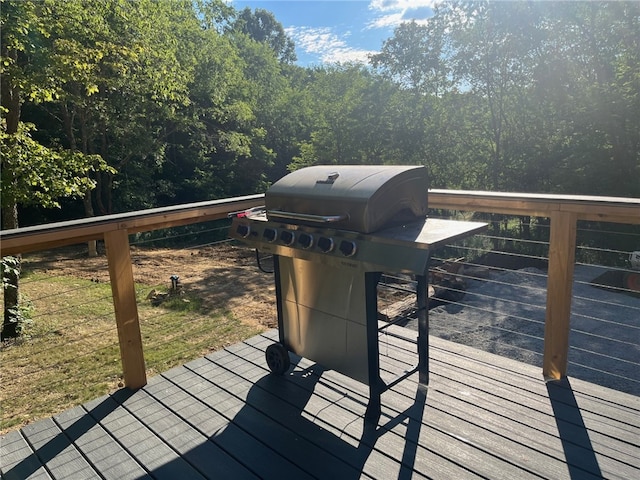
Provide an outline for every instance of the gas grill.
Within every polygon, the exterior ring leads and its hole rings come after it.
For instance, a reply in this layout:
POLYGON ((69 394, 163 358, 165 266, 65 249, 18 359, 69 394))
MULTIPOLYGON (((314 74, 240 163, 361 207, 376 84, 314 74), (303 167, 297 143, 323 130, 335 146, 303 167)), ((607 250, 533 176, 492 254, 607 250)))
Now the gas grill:
POLYGON ((289 351, 369 385, 370 397, 365 419, 377 421, 381 412, 381 393, 418 371, 421 386, 428 385, 428 269, 431 250, 454 240, 476 233, 485 227, 483 223, 427 219, 427 194, 428 176, 425 168, 420 166, 315 166, 297 170, 278 181, 265 193, 265 207, 235 214, 230 231, 231 236, 264 253, 273 255, 279 335, 279 341, 266 349, 266 361, 272 373, 285 374, 290 368, 289 351), (378 310, 378 284, 383 273, 401 273, 414 275, 416 282, 416 313, 418 320, 417 351, 418 357, 416 366, 398 378, 386 382, 380 377, 379 334, 394 322, 379 323, 378 310))

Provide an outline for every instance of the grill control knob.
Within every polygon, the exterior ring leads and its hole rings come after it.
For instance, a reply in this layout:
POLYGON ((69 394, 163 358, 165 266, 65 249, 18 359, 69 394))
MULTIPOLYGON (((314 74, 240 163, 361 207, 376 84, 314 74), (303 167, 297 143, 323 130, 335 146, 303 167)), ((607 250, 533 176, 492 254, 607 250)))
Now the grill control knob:
POLYGON ((277 238, 277 230, 274 228, 266 228, 263 233, 263 238, 269 242, 274 242, 277 238))
POLYGON ((298 242, 302 247, 304 249, 308 249, 312 247, 314 242, 313 236, 311 234, 305 233, 301 233, 298 238, 298 242))
POLYGON ((355 242, 346 240, 342 240, 340 244, 339 249, 342 254, 346 257, 350 257, 356 254, 357 248, 355 242))
POLYGON ((320 237, 318 240, 317 245, 320 250, 324 253, 329 253, 334 250, 335 246, 334 240, 332 238, 326 237, 320 237))
POLYGON ((289 246, 293 244, 295 239, 295 236, 293 232, 288 230, 283 230, 280 235, 280 239, 284 245, 289 246))
POLYGON ((251 232, 251 229, 249 225, 248 225, 241 224, 237 226, 236 232, 240 237, 244 238, 248 237, 251 232))

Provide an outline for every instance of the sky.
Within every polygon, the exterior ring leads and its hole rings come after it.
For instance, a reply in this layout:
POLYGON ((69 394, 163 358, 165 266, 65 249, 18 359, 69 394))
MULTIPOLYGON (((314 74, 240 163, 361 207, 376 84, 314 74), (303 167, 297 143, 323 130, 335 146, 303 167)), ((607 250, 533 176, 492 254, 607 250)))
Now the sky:
POLYGON ((238 10, 248 7, 254 10, 258 8, 270 11, 282 25, 290 38, 296 43, 297 65, 305 67, 341 62, 357 61, 367 63, 367 55, 379 52, 385 40, 393 36, 394 28, 402 22, 413 20, 425 22, 433 13, 431 8, 437 0, 327 0, 323 1, 309 0, 231 0, 232 5, 238 10))

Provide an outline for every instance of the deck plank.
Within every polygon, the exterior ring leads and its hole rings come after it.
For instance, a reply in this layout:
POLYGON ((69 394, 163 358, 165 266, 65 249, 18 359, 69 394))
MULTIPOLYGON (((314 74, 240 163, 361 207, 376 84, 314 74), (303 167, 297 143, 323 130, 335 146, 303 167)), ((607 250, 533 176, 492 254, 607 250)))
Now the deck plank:
MULTIPOLYGON (((373 451, 364 443, 348 438, 341 438, 329 429, 329 424, 319 425, 303 414, 302 407, 315 400, 321 400, 321 409, 329 408, 331 404, 322 400, 316 395, 295 386, 287 379, 267 375, 265 370, 259 378, 254 378, 255 372, 261 370, 243 358, 237 357, 235 362, 225 365, 204 366, 198 371, 206 376, 208 370, 231 367, 235 375, 242 377, 246 382, 234 384, 235 394, 242 395, 248 391, 245 400, 246 404, 254 408, 284 427, 291 430, 308 441, 312 448, 328 452, 336 458, 326 460, 352 465, 357 473, 363 471, 363 465, 367 464, 363 474, 373 473, 367 470, 371 469, 379 475, 384 472, 387 477, 397 476, 399 467, 398 463, 378 451, 373 451), (274 394, 273 390, 283 395, 283 397, 274 394)), ((333 420, 333 426, 358 421, 361 417, 348 410, 339 411, 335 409, 331 413, 333 420)), ((313 472, 323 472, 323 465, 313 472)))
MULTIPOLYGON (((518 405, 516 390, 500 402, 494 403, 493 408, 488 410, 489 414, 468 416, 470 411, 475 411, 476 400, 472 398, 470 403, 464 404, 459 417, 465 424, 459 425, 457 430, 452 426, 446 428, 450 431, 466 431, 471 427, 484 429, 488 429, 501 435, 507 440, 514 437, 527 451, 537 446, 540 452, 544 454, 537 463, 544 465, 547 471, 553 464, 553 456, 561 462, 554 467, 560 471, 546 473, 552 478, 566 470, 562 465, 567 461, 566 454, 563 450, 571 449, 569 457, 574 464, 570 466, 581 471, 581 475, 587 478, 589 469, 585 470, 586 460, 593 458, 593 454, 587 455, 588 451, 584 451, 585 447, 594 447, 588 437, 595 435, 593 431, 586 432, 583 425, 581 436, 575 435, 576 430, 579 434, 580 429, 562 432, 565 438, 570 437, 572 442, 562 442, 558 434, 558 426, 550 425, 550 430, 546 436, 541 434, 538 428, 537 420, 528 425, 524 423, 516 423, 514 428, 510 431, 503 428, 505 417, 498 413, 505 407, 513 408, 514 404, 519 410, 512 411, 512 418, 519 419, 520 413, 532 410, 528 404, 518 405), (574 443, 586 438, 588 445, 581 445, 574 443), (521 439, 523 432, 529 432, 531 438, 521 439), (491 424, 491 416, 497 417, 491 424)), ((632 436, 636 440, 629 443, 618 441, 615 437, 605 438, 606 442, 613 445, 609 450, 609 456, 605 455, 598 457, 600 465, 592 472, 597 476, 601 473, 597 468, 607 469, 613 472, 621 472, 623 476, 630 475, 632 479, 637 473, 638 435, 639 429, 636 427, 632 436)), ((547 392, 544 382, 538 379, 539 396, 544 396, 547 392)), ((407 383, 401 383, 396 389, 406 389, 412 392, 412 387, 407 383)), ((547 399, 548 416, 553 420, 553 412, 549 405, 549 399, 547 399)), ((445 426, 446 419, 438 419, 436 426, 445 426)), ((433 380, 429 392, 437 390, 437 386, 433 380)), ((508 440, 498 443, 501 447, 509 444, 508 440)), ((444 406, 449 411, 450 400, 444 406)), ((390 401, 389 394, 385 394, 387 403, 390 401)), ((502 359, 495 357, 494 361, 502 359)), ((628 400, 636 401, 634 397, 628 400)), ((456 397, 450 395, 452 400, 456 397)), ((467 391, 472 392, 467 386, 467 391)), ((474 435, 474 440, 479 439, 474 435)), ((623 393, 622 398, 627 395, 623 393)))
MULTIPOLYGON (((616 429, 605 423, 599 422, 599 418, 595 413, 585 416, 581 413, 582 407, 578 405, 568 388, 555 382, 546 385, 540 380, 531 382, 529 388, 537 383, 539 391, 538 396, 546 399, 536 404, 535 408, 514 391, 502 398, 493 396, 490 389, 487 395, 472 395, 473 389, 477 387, 466 376, 467 384, 472 383, 467 390, 469 398, 460 403, 460 414, 468 414, 470 409, 479 414, 477 407, 483 407, 486 413, 478 416, 478 421, 467 416, 463 417, 470 423, 499 432, 507 427, 511 428, 511 433, 507 430, 504 434, 508 437, 517 438, 527 446, 566 462, 568 452, 575 463, 574 467, 584 469, 591 450, 597 455, 599 466, 604 472, 606 468, 612 472, 626 472, 633 477, 637 472, 638 439, 640 432, 636 423, 635 427, 622 421, 616 429), (481 403, 489 401, 488 406, 481 403), (600 433, 604 429, 608 434, 600 433), (550 402, 549 393, 553 396, 550 402), (572 451, 566 452, 569 447, 572 451)), ((603 411, 607 416, 616 411, 609 405, 603 411)), ((635 401, 635 397, 628 399, 630 404, 635 401)), ((486 377, 482 382, 490 380, 486 377)), ((405 388, 400 384, 399 389, 405 388)))
MULTIPOLYGON (((175 411, 168 407, 166 403, 160 400, 161 394, 151 395, 155 391, 152 385, 136 393, 136 395, 124 402, 123 406, 139 419, 143 419, 146 426, 200 473, 203 477, 214 476, 221 478, 256 479, 257 477, 249 472, 242 464, 209 440, 207 436, 186 421, 192 411, 185 409, 175 411)), ((172 395, 169 388, 163 388, 165 394, 172 395)), ((220 421, 217 428, 224 428, 224 422, 220 421)), ((153 385, 162 386, 165 382, 157 382, 153 385)))
POLYGON ((2 471, 2 478, 8 480, 50 480, 51 478, 42 464, 23 436, 21 431, 14 431, 9 433, 0 440, 0 463, 2 471))
MULTIPOLYGON (((293 416, 299 424, 303 425, 307 422, 315 424, 329 431, 332 436, 326 438, 322 448, 330 448, 338 453, 343 443, 360 446, 360 455, 346 455, 345 460, 377 478, 396 478, 407 474, 408 469, 414 470, 413 462, 422 463, 425 471, 429 468, 436 468, 441 478, 473 478, 475 474, 443 456, 425 450, 416 444, 415 440, 405 440, 405 432, 402 425, 397 425, 394 432, 379 431, 374 435, 363 431, 363 420, 367 399, 359 392, 349 392, 344 385, 331 385, 329 389, 322 384, 329 385, 323 378, 313 387, 313 395, 308 403, 297 404, 293 407, 302 411, 293 416), (407 450, 421 451, 409 462, 400 463, 407 450), (388 470, 380 470, 377 462, 386 463, 388 470), (366 454, 366 462, 362 463, 361 451, 366 454), (389 456, 393 461, 392 466, 388 466, 389 456), (381 475, 381 471, 385 472, 387 476, 381 475)), ((274 379, 271 394, 279 397, 276 405, 279 406, 298 397, 309 397, 309 392, 294 395, 290 383, 298 383, 299 389, 309 390, 309 380, 315 384, 316 380, 310 380, 307 369, 301 371, 283 380, 274 379), (280 389, 276 382, 286 382, 280 389)), ((273 378, 255 364, 243 371, 235 370, 242 375, 248 375, 248 383, 252 383, 255 373, 265 380, 273 378)), ((418 477, 422 474, 419 467, 413 476, 418 477)), ((243 351, 239 353, 247 358, 250 353, 243 351)), ((270 413, 276 416, 281 407, 270 413)), ((412 402, 406 401, 406 408, 410 407, 412 402)), ((407 417, 401 420, 407 423, 407 417)))
MULTIPOLYGON (((450 380, 456 382, 459 388, 469 387, 469 392, 476 390, 479 394, 476 400, 490 403, 500 402, 515 409, 513 419, 527 412, 542 413, 555 426, 554 415, 548 392, 542 379, 539 368, 435 338, 431 338, 430 375, 443 381, 450 380), (506 370, 520 368, 515 374, 495 375, 493 366, 497 363, 506 370)), ((573 394, 575 401, 579 402, 582 416, 593 421, 603 434, 614 436, 623 435, 623 440, 631 444, 636 443, 638 434, 637 419, 640 412, 640 398, 634 396, 570 378, 570 388, 563 386, 558 391, 557 398, 560 403, 574 400, 568 394, 573 394), (612 400, 604 400, 608 396, 612 400)))
POLYGON ((86 406, 94 418, 99 418, 101 426, 112 436, 117 439, 125 450, 139 462, 144 469, 152 474, 153 478, 169 480, 179 478, 200 479, 205 478, 200 474, 174 450, 157 436, 141 421, 134 416, 125 408, 121 408, 115 398, 107 398, 96 401, 88 402, 86 406))
POLYGON ((60 478, 84 480, 98 477, 92 467, 75 447, 52 419, 47 419, 25 426, 21 431, 34 450, 38 458, 54 478, 60 478))
MULTIPOLYGON (((294 370, 281 378, 268 373, 263 350, 277 339, 277 332, 269 331, 161 374, 137 392, 124 389, 0 437, 2 479, 135 478, 173 479, 178 478, 338 478, 342 479, 373 478, 503 479, 522 478, 551 479, 640 478, 640 398, 577 380, 545 384, 539 368, 432 337, 430 352, 430 385, 426 392, 419 390, 415 374, 383 394, 381 419, 373 428, 363 421, 368 399, 368 387, 337 372, 325 370, 307 359, 294 357, 294 370)), ((387 335, 381 339, 381 366, 385 376, 395 376, 415 363, 415 346, 387 335)), ((416 333, 397 327, 392 327, 411 338, 416 333)))
POLYGON ((70 438, 76 447, 93 467, 97 471, 106 479, 120 480, 135 479, 151 479, 148 473, 122 447, 117 441, 113 439, 85 409, 77 406, 54 417, 55 420, 64 431, 66 436, 70 438))

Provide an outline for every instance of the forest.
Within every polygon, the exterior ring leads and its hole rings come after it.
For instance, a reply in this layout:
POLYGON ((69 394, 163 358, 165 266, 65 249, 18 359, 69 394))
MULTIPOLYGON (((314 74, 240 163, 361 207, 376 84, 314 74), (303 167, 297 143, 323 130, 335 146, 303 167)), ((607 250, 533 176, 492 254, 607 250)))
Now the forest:
POLYGON ((1 0, 1 125, 2 229, 41 223, 262 192, 273 182, 291 170, 314 164, 426 164, 432 188, 559 193, 640 197, 640 2, 442 2, 428 23, 402 23, 366 64, 341 64, 306 67, 296 66, 295 45, 273 14, 262 9, 237 11, 222 0, 1 0))

